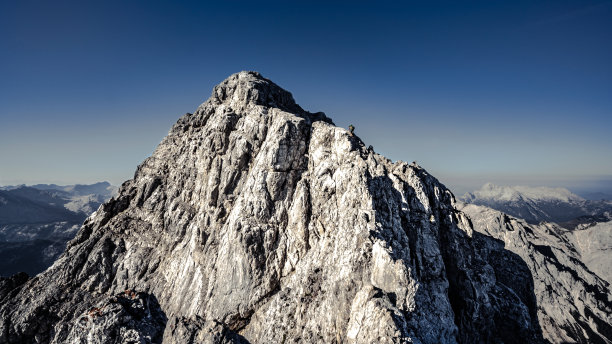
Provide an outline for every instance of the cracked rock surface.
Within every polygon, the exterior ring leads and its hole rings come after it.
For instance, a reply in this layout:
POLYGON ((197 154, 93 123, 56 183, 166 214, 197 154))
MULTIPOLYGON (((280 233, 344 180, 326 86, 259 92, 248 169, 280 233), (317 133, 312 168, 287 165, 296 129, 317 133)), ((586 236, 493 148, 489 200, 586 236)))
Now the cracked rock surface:
POLYGON ((508 229, 505 223, 487 231, 457 208, 453 194, 417 164, 394 163, 367 148, 358 137, 335 125, 322 113, 307 113, 295 103, 291 94, 253 71, 234 74, 214 88, 212 96, 193 113, 181 117, 155 151, 138 168, 133 179, 122 184, 118 194, 89 217, 53 267, 29 280, 20 276, 0 280, 0 343, 386 343, 533 343, 558 342, 568 338, 575 342, 610 343, 610 286, 574 263, 546 238, 532 243, 525 228, 508 229), (506 242, 505 231, 514 232, 534 249, 526 253, 506 242), (565 276, 556 282, 553 267, 565 276), (579 302, 575 308, 560 309, 579 302))

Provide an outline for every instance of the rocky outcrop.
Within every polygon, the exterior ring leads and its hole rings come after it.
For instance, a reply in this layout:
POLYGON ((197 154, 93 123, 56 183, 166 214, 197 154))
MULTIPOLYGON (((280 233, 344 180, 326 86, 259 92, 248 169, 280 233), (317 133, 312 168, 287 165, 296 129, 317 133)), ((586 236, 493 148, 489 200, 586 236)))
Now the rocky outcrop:
POLYGON ((563 288, 591 288, 566 301, 582 300, 584 313, 592 322, 583 324, 581 314, 548 311, 556 306, 550 298, 540 298, 529 259, 505 248, 502 240, 474 229, 467 216, 455 208, 453 194, 417 164, 394 163, 365 147, 358 137, 335 125, 322 113, 311 114, 299 108, 289 93, 255 72, 240 72, 216 86, 211 97, 193 113, 181 117, 150 158, 139 166, 133 179, 122 185, 117 196, 99 208, 86 222, 53 267, 23 284, 12 283, 0 307, 0 343, 36 342, 43 343, 85 342, 248 343, 470 343, 479 342, 536 343, 559 339, 562 331, 578 342, 609 342, 610 293, 602 281, 582 270, 564 270, 563 288), (577 326, 573 332, 562 328, 568 323, 577 326), (551 312, 550 318, 543 318, 540 312, 551 312), (555 319, 543 325, 543 319, 555 319))

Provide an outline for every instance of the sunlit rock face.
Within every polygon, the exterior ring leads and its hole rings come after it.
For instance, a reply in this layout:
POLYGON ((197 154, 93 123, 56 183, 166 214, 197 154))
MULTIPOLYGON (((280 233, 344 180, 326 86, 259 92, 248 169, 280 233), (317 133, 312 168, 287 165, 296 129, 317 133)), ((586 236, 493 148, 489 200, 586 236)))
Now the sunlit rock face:
POLYGON ((607 222, 598 222, 581 225, 573 230, 564 231, 564 236, 568 239, 579 254, 582 262, 592 271, 609 283, 612 283, 612 221, 607 222))
POLYGON ((117 196, 102 206, 85 223, 59 260, 43 274, 27 281, 21 276, 0 281, 0 343, 80 343, 155 342, 176 343, 474 343, 478 342, 535 343, 561 338, 548 331, 562 331, 579 342, 609 342, 610 293, 605 282, 571 266, 562 287, 587 288, 599 297, 572 298, 588 305, 590 324, 576 321, 581 314, 548 311, 555 299, 538 297, 531 259, 505 249, 503 240, 475 229, 470 219, 455 207, 453 194, 417 164, 394 163, 367 148, 357 136, 335 125, 322 113, 311 114, 298 107, 289 93, 253 71, 234 74, 215 88, 211 97, 193 113, 181 117, 150 158, 139 166, 133 179, 122 185, 117 196), (542 314, 549 314, 550 323, 542 324, 542 314), (576 328, 564 329, 568 323, 576 328))

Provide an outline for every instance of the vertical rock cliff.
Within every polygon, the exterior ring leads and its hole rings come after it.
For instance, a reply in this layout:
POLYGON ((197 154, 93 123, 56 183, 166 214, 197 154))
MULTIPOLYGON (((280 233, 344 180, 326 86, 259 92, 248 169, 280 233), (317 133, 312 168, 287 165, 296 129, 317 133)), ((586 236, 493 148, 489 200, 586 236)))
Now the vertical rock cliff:
MULTIPOLYGON (((214 88, 212 96, 193 113, 181 117, 155 151, 138 168, 133 179, 122 184, 118 195, 98 209, 85 223, 59 260, 45 272, 27 281, 22 274, 0 281, 0 343, 160 343, 477 343, 533 343, 557 341, 557 329, 578 342, 610 342, 611 298, 608 284, 584 271, 566 266, 567 277, 550 288, 571 288, 572 292, 557 294, 584 303, 582 318, 572 312, 554 312, 556 299, 538 297, 537 264, 555 264, 554 257, 540 263, 506 248, 497 236, 475 230, 468 216, 456 209, 453 194, 417 164, 394 163, 365 147, 359 138, 336 126, 322 113, 309 113, 300 108, 289 93, 253 71, 234 74, 214 88)), ((544 255, 551 248, 542 243, 544 255)))

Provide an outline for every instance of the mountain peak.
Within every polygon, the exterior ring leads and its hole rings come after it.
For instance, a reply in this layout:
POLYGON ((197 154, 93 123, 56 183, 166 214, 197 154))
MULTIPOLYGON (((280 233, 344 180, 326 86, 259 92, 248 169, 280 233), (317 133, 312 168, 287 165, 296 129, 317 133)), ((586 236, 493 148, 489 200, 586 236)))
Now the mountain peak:
POLYGON ((295 101, 291 93, 285 90, 270 80, 264 77, 260 73, 253 71, 241 71, 230 76, 214 87, 210 101, 216 104, 230 104, 234 107, 244 107, 250 105, 258 105, 278 108, 286 111, 300 114, 304 111, 295 101))
MULTIPOLYGON (((301 108, 295 101, 292 94, 257 72, 251 71, 243 71, 231 75, 213 88, 210 98, 200 105, 193 114, 188 113, 179 119, 171 131, 181 133, 193 128, 198 128, 205 125, 213 114, 219 112, 223 114, 220 120, 230 127, 234 126, 236 118, 255 113, 267 117, 266 113, 271 109, 277 109, 296 116, 307 119, 308 122, 323 121, 333 125, 333 121, 322 112, 311 113, 301 108)), ((267 122, 261 123, 266 127, 267 122)))
MULTIPOLYGON (((4 293, 0 282, 0 342, 85 342, 90 338, 122 341, 178 343, 278 343, 282 342, 327 343, 435 343, 514 342, 517 337, 529 343, 544 343, 539 318, 549 334, 592 331, 594 321, 581 320, 580 327, 568 325, 585 311, 575 308, 588 302, 589 316, 607 324, 605 302, 587 301, 577 292, 563 299, 566 313, 540 313, 559 302, 553 298, 536 308, 531 272, 526 263, 492 238, 475 232, 468 217, 454 208, 453 194, 417 164, 394 163, 377 154, 348 130, 332 125, 323 113, 311 114, 298 107, 290 93, 253 71, 234 74, 214 88, 213 94, 195 113, 183 116, 153 154, 139 166, 134 178, 121 185, 118 195, 100 207, 86 222, 55 265, 36 277, 4 293), (48 316, 50 309, 59 316, 48 316)), ((586 290, 585 284, 571 273, 566 277, 575 289, 586 290)), ((534 251, 524 257, 539 257, 538 266, 546 262, 534 251)), ((602 284, 592 280, 588 287, 603 290, 602 284)))
POLYGON ((530 223, 536 224, 542 221, 554 222, 572 227, 584 221, 605 220, 611 217, 605 213, 610 211, 612 205, 602 201, 594 201, 586 200, 565 188, 517 186, 498 186, 488 182, 481 189, 467 193, 460 199, 464 202, 489 207, 523 219, 530 223))
POLYGON ((489 182, 483 185, 481 189, 469 194, 464 197, 469 198, 479 198, 486 199, 507 200, 505 201, 522 199, 537 200, 554 200, 566 202, 579 202, 585 200, 565 188, 556 188, 540 186, 541 187, 519 186, 499 186, 489 182))

